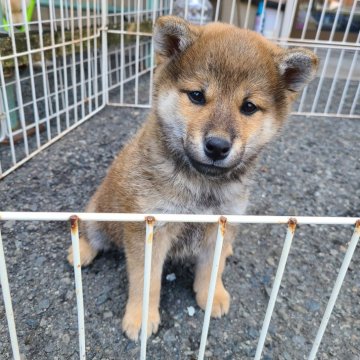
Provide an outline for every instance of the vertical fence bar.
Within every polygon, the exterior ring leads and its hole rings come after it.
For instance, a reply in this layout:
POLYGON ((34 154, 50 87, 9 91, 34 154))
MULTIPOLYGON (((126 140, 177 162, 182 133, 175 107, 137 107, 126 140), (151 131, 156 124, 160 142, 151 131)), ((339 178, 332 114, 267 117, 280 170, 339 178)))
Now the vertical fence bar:
POLYGON ((279 28, 280 14, 281 14, 282 0, 279 0, 278 2, 278 6, 275 21, 272 36, 273 38, 277 37, 276 38, 280 35, 277 32, 279 28))
POLYGON ((285 11, 283 19, 284 19, 283 22, 281 31, 280 38, 284 38, 286 39, 290 38, 291 32, 296 11, 297 1, 298 0, 287 0, 286 2, 285 11))
POLYGON ((284 272, 287 260, 291 246, 295 231, 296 225, 296 219, 290 219, 288 223, 288 228, 282 252, 279 263, 270 297, 259 339, 257 348, 254 360, 260 360, 268 329, 276 301, 281 282, 284 272))
MULTIPOLYGON (((152 104, 153 86, 153 79, 155 62, 154 45, 154 40, 152 36, 151 40, 150 51, 150 81, 149 98, 149 102, 150 106, 152 104)), ((154 29, 156 19, 157 7, 157 0, 153 0, 152 17, 152 25, 154 29)), ((160 9, 162 9, 161 6, 160 9)))
POLYGON ((52 54, 53 77, 53 94, 49 85, 49 91, 51 98, 55 97, 55 109, 56 115, 57 133, 60 134, 61 132, 60 116, 59 111, 60 113, 59 96, 58 75, 57 60, 57 56, 55 46, 56 42, 55 37, 55 33, 57 32, 57 28, 56 19, 54 15, 55 13, 55 5, 53 0, 48 0, 49 5, 50 27, 51 40, 52 54))
POLYGON ((357 5, 357 1, 355 1, 354 0, 353 5, 350 11, 350 15, 348 19, 348 23, 344 34, 342 42, 345 43, 347 39, 352 23, 354 15, 355 15, 357 5))
MULTIPOLYGON (((40 138, 39 119, 39 115, 36 96, 35 83, 34 70, 33 66, 32 55, 28 54, 29 69, 30 75, 31 90, 33 105, 34 118, 35 128, 36 139, 37 149, 41 146, 40 138)), ((24 24, 26 40, 27 50, 30 51, 31 49, 30 34, 29 29, 29 25, 27 21, 25 21, 24 24)), ((22 8, 23 18, 26 19, 26 4, 25 0, 22 0, 21 3, 22 8)))
MULTIPOLYGON (((93 62, 92 60, 93 67, 94 79, 93 83, 95 100, 95 108, 99 108, 99 104, 98 83, 98 51, 97 47, 98 39, 97 37, 94 37, 93 44, 93 62)), ((93 0, 94 11, 93 30, 93 34, 97 34, 98 13, 98 8, 99 8, 97 0, 93 0)))
POLYGON ((153 233, 154 229, 155 217, 149 216, 145 218, 146 224, 145 248, 144 271, 144 284, 143 291, 142 314, 141 342, 141 348, 140 359, 145 360, 146 358, 147 330, 148 316, 149 301, 150 291, 150 285, 151 263, 152 255, 153 233))
MULTIPOLYGON (((220 8, 220 6, 221 0, 217 0, 216 3, 216 7, 214 21, 217 22, 219 18, 220 8)), ((252 0, 248 0, 250 1, 252 0)))
POLYGON ((72 42, 71 47, 71 52, 72 60, 70 61, 71 67, 72 89, 73 87, 73 99, 74 119, 74 123, 78 123, 78 105, 77 96, 78 98, 77 91, 77 75, 76 62, 75 31, 75 16, 74 12, 75 4, 74 0, 70 0, 70 14, 71 34, 71 38, 72 42))
POLYGON ((313 5, 313 0, 310 0, 308 4, 306 15, 305 21, 303 27, 303 29, 301 35, 301 39, 304 39, 306 34, 310 17, 312 5, 313 5))
POLYGON ((169 9, 169 15, 172 15, 173 11, 173 0, 170 0, 169 9))
POLYGON ((231 10, 229 22, 231 24, 233 24, 234 20, 235 11, 236 7, 236 0, 233 0, 231 8, 231 10))
POLYGON ((247 8, 246 11, 246 15, 244 24, 244 28, 248 28, 249 17, 250 13, 251 5, 251 0, 248 0, 247 8))
MULTIPOLYGON (((3 95, 2 91, 1 78, 0 80, 0 144, 6 137, 6 131, 7 133, 6 125, 6 121, 4 109, 3 100, 3 95)), ((1 165, 1 158, 0 161, 0 175, 2 174, 1 165)), ((0 63, 1 65, 1 60, 0 63)))
POLYGON ((92 87, 91 56, 91 43, 89 38, 91 35, 91 17, 90 4, 90 0, 86 0, 86 35, 88 39, 87 42, 87 74, 87 86, 88 108, 88 113, 92 113, 92 97, 93 93, 92 91, 92 87))
POLYGON ((0 232, 0 277, 3 296, 6 314, 9 332, 10 336, 13 355, 14 360, 20 360, 20 355, 17 337, 13 310, 12 306, 11 297, 8 279, 4 252, 2 240, 1 231, 0 232))
POLYGON ((188 20, 188 12, 189 0, 185 0, 185 4, 184 17, 185 20, 188 20))
MULTIPOLYGON (((70 128, 69 109, 69 95, 67 90, 68 88, 68 84, 67 63, 67 58, 66 49, 65 45, 62 45, 62 57, 63 65, 62 63, 63 69, 62 67, 63 72, 64 80, 63 86, 64 85, 63 89, 62 89, 65 94, 63 106, 64 106, 66 110, 65 113, 65 120, 66 128, 70 128)), ((66 41, 65 32, 65 24, 64 5, 65 7, 63 0, 60 0, 60 7, 61 29, 61 40, 63 43, 66 41)))
MULTIPOLYGON (((356 68, 357 59, 359 51, 357 50, 355 50, 350 67, 346 81, 342 94, 339 104, 338 111, 337 109, 337 114, 339 114, 342 112, 346 97, 347 93, 348 93, 348 89, 350 85, 353 74, 353 73, 356 68)), ((357 44, 360 40, 360 32, 359 34, 356 42, 357 44)))
POLYGON ((36 4, 38 24, 39 47, 40 53, 41 68, 41 72, 43 88, 44 101, 45 109, 46 129, 47 133, 47 140, 49 141, 52 139, 50 123, 50 111, 49 106, 50 98, 47 85, 46 63, 45 58, 44 43, 43 36, 44 38, 43 27, 43 22, 40 4, 40 1, 37 1, 36 4))
POLYGON ((74 268, 75 280, 76 294, 77 306, 78 318, 79 340, 79 352, 81 360, 86 360, 85 347, 85 331, 84 316, 83 293, 81 271, 80 251, 79 240, 78 221, 78 217, 74 215, 70 218, 71 228, 71 233, 72 245, 74 257, 74 268))
POLYGON ((316 111, 316 107, 317 107, 321 92, 321 91, 325 77, 326 74, 328 70, 328 64, 331 58, 332 49, 327 49, 326 56, 323 66, 318 85, 316 91, 315 97, 311 108, 311 112, 313 113, 316 111))
POLYGON ((201 13, 200 20, 200 24, 201 26, 204 22, 204 18, 205 4, 205 0, 202 0, 201 7, 201 13))
POLYGON ((136 23, 136 35, 135 56, 135 105, 138 105, 139 99, 139 93, 138 95, 139 89, 139 62, 140 38, 140 34, 139 36, 140 30, 140 22, 143 18, 140 19, 140 14, 143 7, 143 4, 141 0, 137 1, 136 23))
POLYGON ((329 112, 330 107, 332 104, 332 99, 334 91, 336 87, 337 82, 340 70, 342 68, 343 60, 345 54, 345 50, 341 50, 341 52, 337 64, 334 76, 333 77, 331 86, 326 104, 324 112, 325 114, 329 112))
POLYGON ((355 111, 356 105, 357 107, 358 102, 357 100, 360 94, 360 84, 359 82, 354 98, 350 111, 350 115, 353 115, 355 111))
MULTIPOLYGON (((323 23, 327 7, 328 0, 325 0, 324 2, 322 11, 316 34, 315 38, 315 42, 318 41, 320 36, 323 23)), ((299 107, 298 108, 298 112, 301 112, 303 108, 303 105, 307 95, 308 87, 306 86, 303 91, 299 107)), ((315 54, 317 54, 317 52, 318 48, 315 48, 314 51, 315 54)))
POLYGON ((207 339, 211 313, 215 291, 216 283, 221 254, 225 232, 226 223, 227 221, 226 217, 220 216, 216 241, 214 255, 209 287, 204 319, 201 338, 200 346, 199 351, 198 360, 202 360, 204 358, 206 343, 207 339))
POLYGON ((323 6, 322 11, 318 25, 317 31, 316 33, 315 40, 316 42, 319 38, 321 33, 322 27, 326 12, 326 10, 328 6, 328 0, 325 0, 323 6))
POLYGON ((124 0, 121 0, 121 10, 120 27, 121 31, 120 40, 120 104, 124 104, 124 83, 125 61, 125 57, 124 50, 125 52, 124 45, 124 32, 123 34, 124 28, 124 12, 125 14, 124 0))
POLYGON ((3 67, 2 62, 1 60, 0 63, 0 86, 2 86, 2 95, 0 90, 0 96, 2 96, 2 99, 1 99, 3 106, 4 109, 7 128, 7 134, 9 138, 10 147, 11 151, 12 163, 14 165, 16 165, 17 161, 15 150, 15 144, 13 135, 12 131, 12 127, 10 119, 11 119, 10 111, 10 107, 8 102, 7 87, 5 80, 3 67))
POLYGON ((262 11, 260 17, 260 27, 259 31, 263 36, 265 32, 265 25, 264 21, 266 9, 267 4, 267 0, 264 0, 263 3, 262 11))
POLYGON ((108 36, 107 30, 108 30, 107 22, 108 10, 107 4, 107 0, 101 0, 101 11, 102 33, 102 59, 101 63, 102 69, 101 68, 102 74, 101 73, 102 79, 103 102, 103 106, 108 103, 108 95, 109 91, 108 86, 108 36))
POLYGON ((80 92, 81 100, 80 98, 81 104, 81 118, 82 120, 85 116, 85 88, 86 82, 85 84, 84 65, 84 52, 83 31, 83 24, 82 5, 83 5, 82 1, 78 0, 76 4, 77 4, 77 14, 78 18, 77 25, 79 31, 80 59, 80 92))
POLYGON ((360 237, 360 220, 358 220, 355 225, 355 228, 343 261, 341 266, 334 286, 329 300, 322 320, 319 328, 308 359, 310 360, 314 360, 330 317, 339 293, 346 274, 348 268, 360 237))

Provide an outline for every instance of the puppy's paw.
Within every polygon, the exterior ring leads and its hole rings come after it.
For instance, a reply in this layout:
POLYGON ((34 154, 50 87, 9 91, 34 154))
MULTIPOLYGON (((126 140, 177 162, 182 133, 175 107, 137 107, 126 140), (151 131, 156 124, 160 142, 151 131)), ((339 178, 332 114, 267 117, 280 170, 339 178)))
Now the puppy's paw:
MULTIPOLYGON (((80 250, 80 265, 82 266, 86 266, 90 264, 96 256, 98 252, 82 237, 81 236, 79 240, 80 250)), ((70 265, 74 266, 74 259, 73 248, 71 245, 68 250, 68 254, 67 259, 70 265)))
MULTIPOLYGON (((223 286, 218 286, 215 292, 211 314, 211 316, 215 318, 219 318, 228 313, 230 305, 230 295, 223 286)), ((205 310, 207 301, 207 297, 208 293, 207 290, 202 292, 198 292, 196 295, 196 300, 199 307, 205 310)))
MULTIPOLYGON (((140 306, 133 307, 127 306, 127 307, 122 323, 122 327, 123 331, 130 340, 137 341, 141 330, 141 317, 142 311, 140 306)), ((160 322, 160 315, 158 309, 153 309, 149 308, 149 313, 147 329, 147 337, 157 332, 160 322)))

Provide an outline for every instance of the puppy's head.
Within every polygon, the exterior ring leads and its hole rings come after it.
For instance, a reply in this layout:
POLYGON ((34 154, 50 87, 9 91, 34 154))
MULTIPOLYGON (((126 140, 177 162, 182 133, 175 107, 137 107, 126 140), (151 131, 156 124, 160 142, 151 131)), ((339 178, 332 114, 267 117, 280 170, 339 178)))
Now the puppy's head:
POLYGON ((202 27, 192 25, 177 17, 167 16, 157 19, 154 35, 154 39, 159 65, 156 71, 154 86, 154 108, 163 129, 166 143, 173 155, 191 168, 195 172, 216 177, 243 172, 247 165, 253 160, 264 145, 278 132, 290 110, 290 106, 296 95, 315 75, 318 59, 312 52, 300 48, 288 50, 282 49, 254 32, 219 23, 213 23, 202 27))

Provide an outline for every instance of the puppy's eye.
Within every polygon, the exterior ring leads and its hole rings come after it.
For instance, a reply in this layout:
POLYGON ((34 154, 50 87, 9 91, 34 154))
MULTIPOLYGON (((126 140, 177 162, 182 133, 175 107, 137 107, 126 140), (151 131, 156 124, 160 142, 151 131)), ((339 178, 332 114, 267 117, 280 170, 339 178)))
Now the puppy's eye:
POLYGON ((245 101, 242 105, 240 109, 241 113, 243 113, 245 115, 251 115, 255 113, 258 109, 253 103, 249 101, 245 101))
POLYGON ((199 91, 192 91, 187 93, 189 98, 191 102, 197 105, 204 105, 205 103, 205 97, 203 93, 199 91))

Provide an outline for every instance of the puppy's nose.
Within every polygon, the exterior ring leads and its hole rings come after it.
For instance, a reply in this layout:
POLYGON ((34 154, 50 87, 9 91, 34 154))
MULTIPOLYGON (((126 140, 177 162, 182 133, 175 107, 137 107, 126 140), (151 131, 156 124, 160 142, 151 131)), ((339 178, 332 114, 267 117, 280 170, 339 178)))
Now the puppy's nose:
POLYGON ((211 159, 215 161, 216 160, 222 160, 226 158, 230 152, 231 148, 231 143, 227 140, 222 138, 216 137, 210 137, 205 139, 204 145, 205 154, 211 159))

